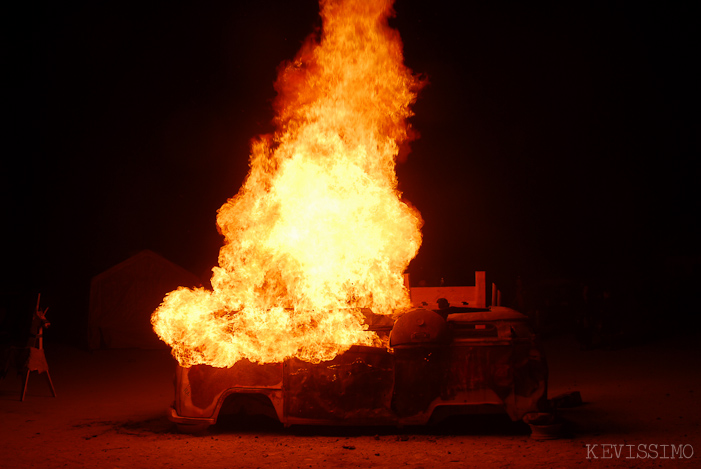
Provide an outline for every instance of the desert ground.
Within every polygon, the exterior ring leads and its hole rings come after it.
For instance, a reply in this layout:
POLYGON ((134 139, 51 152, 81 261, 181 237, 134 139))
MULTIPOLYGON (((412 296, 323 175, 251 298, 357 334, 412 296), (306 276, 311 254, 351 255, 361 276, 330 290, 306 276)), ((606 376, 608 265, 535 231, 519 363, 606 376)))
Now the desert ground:
POLYGON ((571 335, 555 336, 544 341, 550 368, 549 396, 579 390, 584 405, 560 410, 560 416, 566 423, 566 434, 555 440, 532 440, 529 427, 498 416, 460 417, 434 426, 413 428, 375 427, 350 428, 328 427, 290 427, 258 419, 237 421, 225 418, 201 435, 181 435, 164 414, 172 400, 174 361, 166 350, 87 350, 46 342, 46 354, 57 395, 52 398, 45 376, 31 373, 25 402, 20 402, 21 378, 13 369, 0 384, 0 468, 43 467, 146 467, 151 468, 196 467, 248 468, 267 467, 313 468, 320 467, 424 468, 441 467, 701 467, 701 337, 695 332, 607 349, 582 350, 571 335), (683 454, 673 453, 671 445, 683 448, 683 454))

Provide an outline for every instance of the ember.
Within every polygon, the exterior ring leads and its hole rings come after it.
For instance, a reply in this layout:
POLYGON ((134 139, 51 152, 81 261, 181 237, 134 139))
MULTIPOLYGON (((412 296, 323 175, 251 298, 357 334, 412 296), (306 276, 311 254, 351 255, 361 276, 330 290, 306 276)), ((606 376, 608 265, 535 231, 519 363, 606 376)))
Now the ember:
POLYGON ((227 368, 243 358, 260 363, 279 362, 292 356, 310 362, 328 361, 354 344, 377 345, 380 339, 363 324, 362 308, 370 308, 376 314, 388 315, 411 306, 402 274, 421 246, 421 215, 403 200, 397 189, 395 163, 401 145, 410 142, 412 133, 406 121, 421 83, 403 63, 402 46, 398 33, 388 26, 387 19, 392 13, 392 0, 321 1, 323 28, 320 37, 310 36, 295 59, 282 67, 276 85, 278 96, 275 100, 277 133, 261 137, 253 143, 248 177, 238 193, 218 210, 217 225, 225 240, 212 276, 212 290, 180 288, 168 294, 151 318, 155 331, 172 349, 181 366, 204 364, 227 368))

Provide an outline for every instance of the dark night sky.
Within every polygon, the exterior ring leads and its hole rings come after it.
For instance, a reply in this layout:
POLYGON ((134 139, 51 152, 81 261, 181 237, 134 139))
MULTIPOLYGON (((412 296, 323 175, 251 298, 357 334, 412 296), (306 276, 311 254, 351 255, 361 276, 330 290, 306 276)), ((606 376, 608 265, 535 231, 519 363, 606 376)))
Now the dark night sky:
MULTIPOLYGON (((394 24, 404 40, 406 64, 429 79, 414 108, 412 123, 421 134, 406 162, 397 168, 401 191, 425 217, 424 246, 409 272, 432 283, 443 276, 449 284, 471 283, 474 269, 484 269, 507 290, 519 273, 526 278, 625 278, 648 282, 673 259, 698 270, 699 173, 692 163, 699 155, 698 82, 698 42, 691 8, 667 2, 648 6, 638 2, 460 2, 397 0, 394 24)), ((237 192, 247 172, 249 139, 271 130, 273 84, 279 63, 294 56, 306 36, 320 23, 316 1, 302 1, 198 2, 89 2, 28 7, 7 15, 9 37, 3 52, 11 65, 5 99, 12 123, 4 129, 10 136, 2 162, 3 231, 9 236, 3 259, 3 293, 44 291, 56 317, 82 318, 86 315, 90 278, 142 249, 151 249, 206 279, 222 242, 214 222, 217 208, 237 192)))

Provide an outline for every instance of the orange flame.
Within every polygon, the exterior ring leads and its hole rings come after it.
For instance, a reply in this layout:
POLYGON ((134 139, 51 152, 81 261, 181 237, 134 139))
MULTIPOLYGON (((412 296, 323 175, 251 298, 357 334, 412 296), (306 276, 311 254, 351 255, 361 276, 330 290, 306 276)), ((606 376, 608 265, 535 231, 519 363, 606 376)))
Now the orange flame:
POLYGON ((392 0, 321 0, 323 27, 320 39, 311 36, 293 61, 283 66, 276 83, 277 132, 253 142, 249 176, 238 193, 218 210, 217 224, 225 240, 212 276, 212 290, 180 288, 168 294, 151 318, 155 332, 170 346, 181 365, 207 364, 226 368, 244 357, 256 362, 278 362, 292 356, 314 362, 331 359, 354 344, 378 344, 378 337, 363 324, 362 308, 371 308, 375 314, 389 314, 410 307, 402 275, 421 244, 421 218, 418 212, 400 199, 394 167, 400 144, 411 140, 407 119, 421 83, 403 64, 402 45, 398 33, 386 24, 392 12, 392 0))

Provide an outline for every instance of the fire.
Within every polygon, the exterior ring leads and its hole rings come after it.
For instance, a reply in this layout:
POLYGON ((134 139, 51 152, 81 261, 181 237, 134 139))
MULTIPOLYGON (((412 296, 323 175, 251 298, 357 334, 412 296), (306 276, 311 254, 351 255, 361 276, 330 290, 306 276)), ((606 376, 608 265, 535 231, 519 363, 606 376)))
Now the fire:
POLYGON ((331 359, 354 344, 378 344, 378 337, 363 324, 362 308, 370 308, 374 313, 387 315, 410 307, 402 274, 421 246, 421 216, 400 197, 394 168, 400 146, 412 139, 407 121, 421 83, 403 63, 402 45, 398 32, 389 27, 387 20, 392 13, 392 0, 321 0, 322 31, 320 37, 310 36, 294 60, 283 65, 276 83, 276 134, 258 138, 252 145, 249 175, 237 194, 218 209, 217 226, 225 240, 211 280, 213 290, 180 288, 168 294, 151 318, 155 332, 170 346, 181 365, 207 364, 226 368, 244 357, 255 362, 279 362, 291 356, 314 362, 331 359))

